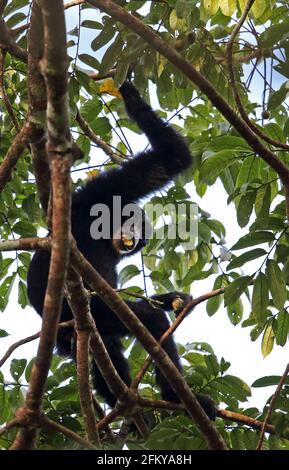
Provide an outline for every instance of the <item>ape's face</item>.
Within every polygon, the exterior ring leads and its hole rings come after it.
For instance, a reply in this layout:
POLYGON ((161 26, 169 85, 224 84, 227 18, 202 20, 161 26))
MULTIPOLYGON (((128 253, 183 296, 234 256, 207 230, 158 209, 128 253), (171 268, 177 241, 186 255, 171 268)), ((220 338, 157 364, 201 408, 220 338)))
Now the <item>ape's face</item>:
POLYGON ((152 234, 152 226, 145 213, 140 207, 133 203, 129 204, 130 208, 130 214, 122 217, 122 224, 114 233, 112 239, 112 246, 114 251, 121 256, 125 256, 136 253, 144 247, 147 243, 152 234))

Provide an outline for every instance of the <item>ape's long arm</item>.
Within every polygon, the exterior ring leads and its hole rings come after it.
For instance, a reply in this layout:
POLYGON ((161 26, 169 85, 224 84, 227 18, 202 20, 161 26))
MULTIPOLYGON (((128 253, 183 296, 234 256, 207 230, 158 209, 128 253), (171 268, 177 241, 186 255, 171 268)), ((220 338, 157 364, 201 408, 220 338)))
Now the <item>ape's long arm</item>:
POLYGON ((129 115, 146 135, 150 143, 152 148, 145 152, 139 154, 134 158, 130 160, 118 169, 109 171, 88 183, 85 187, 78 195, 79 200, 83 199, 87 202, 89 201, 93 202, 97 199, 99 194, 110 192, 111 194, 123 196, 132 201, 135 201, 147 195, 156 190, 160 189, 172 180, 172 178, 188 168, 191 163, 191 157, 189 149, 184 139, 171 127, 161 120, 151 108, 140 96, 138 92, 130 82, 125 82, 120 89, 125 102, 126 108, 129 115))

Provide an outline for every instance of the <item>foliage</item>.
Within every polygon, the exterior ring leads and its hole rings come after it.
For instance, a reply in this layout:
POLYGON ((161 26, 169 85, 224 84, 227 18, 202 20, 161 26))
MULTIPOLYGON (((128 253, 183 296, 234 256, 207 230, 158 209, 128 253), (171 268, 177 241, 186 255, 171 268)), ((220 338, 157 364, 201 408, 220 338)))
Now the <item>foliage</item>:
MULTIPOLYGON (((134 71, 134 82, 141 92, 154 100, 157 94, 161 115, 170 121, 188 139, 194 159, 193 167, 178 179, 173 186, 152 197, 151 201, 159 207, 158 215, 148 213, 155 228, 165 231, 162 239, 152 238, 144 251, 142 270, 134 260, 121 270, 120 277, 122 286, 129 282, 139 284, 136 278, 144 269, 156 293, 174 290, 189 292, 192 282, 210 279, 212 289, 226 288, 224 294, 210 299, 206 305, 208 315, 213 316, 224 303, 231 324, 249 328, 252 342, 262 335, 262 354, 266 357, 276 345, 286 346, 289 332, 288 294, 289 272, 289 235, 285 211, 284 190, 275 171, 252 151, 251 147, 184 75, 128 28, 94 9, 88 3, 76 8, 67 10, 67 17, 71 28, 68 34, 68 49, 70 56, 69 91, 71 127, 77 143, 85 153, 83 159, 76 162, 72 175, 77 189, 83 182, 84 172, 114 166, 82 131, 76 121, 77 108, 97 136, 126 159, 132 152, 126 134, 132 136, 139 131, 127 118, 117 88, 123 82, 130 64, 134 71), (187 191, 194 186, 198 200, 205 199, 208 186, 221 185, 227 193, 228 203, 235 207, 237 223, 244 233, 231 247, 226 247, 226 231, 231 221, 219 221, 202 209, 202 203, 198 203, 198 244, 190 249, 184 249, 184 243, 179 237, 169 238, 172 214, 165 212, 167 204, 183 203, 189 211, 192 200, 187 191), (114 82, 92 80, 87 76, 94 71, 103 76, 115 68, 114 82), (80 37, 87 39, 84 49, 79 48, 80 37)), ((256 0, 249 17, 234 44, 233 61, 238 89, 245 111, 253 122, 270 138, 284 144, 289 140, 288 94, 289 80, 289 8, 287 0, 256 0)), ((130 0, 117 2, 156 31, 169 47, 175 48, 199 71, 204 75, 231 106, 235 107, 232 87, 229 80, 226 47, 231 33, 245 6, 245 0, 173 0, 151 2, 130 0)), ((250 388, 239 378, 226 373, 230 365, 223 357, 220 361, 208 345, 190 344, 180 347, 187 381, 194 391, 210 394, 217 405, 263 420, 271 397, 263 410, 243 407, 251 393, 250 388)), ((35 236, 45 226, 35 186, 31 156, 27 148, 18 163, 12 178, 0 195, 1 239, 35 236)), ((81 416, 74 365, 55 356, 45 393, 44 410, 48 417, 83 435, 83 421, 81 416)), ((159 449, 206 449, 204 439, 194 424, 183 413, 146 410, 146 416, 154 429, 147 441, 130 444, 132 448, 159 449)), ((27 307, 26 277, 31 255, 27 252, 11 252, 0 257, 0 310, 6 310, 13 285, 17 285, 19 305, 23 308, 27 307)), ((23 401, 33 361, 12 359, 10 367, 11 380, 0 374, 0 424, 7 422, 23 401)), ((22 124, 28 108, 27 66, 7 52, 5 60, 4 85, 18 123, 22 124)), ((270 449, 289 449, 289 442, 279 437, 289 425, 289 385, 288 378, 276 403, 272 418, 278 434, 265 439, 265 446, 270 449)), ((255 449, 259 435, 252 429, 218 419, 217 426, 231 449, 255 449)), ((5 20, 10 28, 17 28, 29 20, 29 0, 14 0, 9 2, 5 12, 5 20)), ((0 100, 0 147, 2 159, 17 133, 3 100, 0 100)), ((60 433, 41 431, 38 443, 39 449, 73 448, 74 444, 60 433)), ((125 345, 129 350, 132 373, 136 373, 144 362, 145 354, 139 345, 127 340, 125 345)), ((142 380, 141 393, 145 398, 159 398, 152 368, 142 380)), ((252 388, 279 384, 280 376, 258 378, 252 388)), ((0 438, 1 447, 8 448, 17 431, 13 429, 0 438)), ((26 48, 27 35, 25 30, 15 37, 19 46, 26 48)), ((276 154, 288 166, 288 152, 276 147, 276 154)), ((9 334, 0 329, 0 340, 9 334)), ((132 288, 130 292, 140 295, 139 288, 132 288)))

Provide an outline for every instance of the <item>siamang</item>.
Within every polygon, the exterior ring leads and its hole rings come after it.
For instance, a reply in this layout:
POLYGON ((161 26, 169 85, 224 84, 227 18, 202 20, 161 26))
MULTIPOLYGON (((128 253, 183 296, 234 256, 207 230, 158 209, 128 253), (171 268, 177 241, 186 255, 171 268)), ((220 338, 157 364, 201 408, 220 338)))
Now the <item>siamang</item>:
MULTIPOLYGON (((99 208, 107 207, 110 211, 102 225, 115 219, 126 205, 137 207, 136 201, 165 186, 176 176, 188 168, 191 163, 190 151, 184 139, 170 126, 157 116, 151 108, 141 97, 131 82, 126 80, 120 89, 128 114, 145 134, 150 142, 151 148, 126 162, 120 167, 102 173, 73 194, 72 203, 72 231, 80 250, 93 266, 109 283, 114 289, 118 286, 117 266, 122 257, 138 251, 146 244, 147 234, 150 230, 148 221, 142 211, 136 222, 131 223, 127 215, 121 216, 119 224, 102 237, 97 235, 101 224, 95 226, 99 220, 95 216, 99 214, 99 208), (113 215, 114 196, 120 196, 121 205, 113 215)), ((126 327, 100 298, 91 296, 91 312, 114 366, 125 383, 129 385, 131 381, 128 364, 122 352, 121 338, 129 334, 126 327)), ((178 296, 186 303, 189 299, 187 295, 175 292, 152 297, 161 302, 161 309, 144 300, 126 302, 154 337, 158 340, 170 325, 165 312, 173 309, 173 301, 178 296)), ((43 251, 36 251, 30 263, 27 282, 29 300, 39 315, 42 315, 50 258, 50 253, 43 251)), ((94 361, 92 367, 93 384, 96 390, 112 408, 115 404, 116 398, 110 390, 94 361)), ((70 356, 73 333, 73 328, 60 330, 57 339, 57 350, 59 354, 70 356)), ((179 401, 169 384, 156 367, 156 380, 161 390, 161 395, 164 400, 179 401)), ((162 346, 180 372, 182 368, 173 338, 169 337, 162 346)), ((202 395, 196 396, 210 418, 214 420, 215 414, 214 405, 210 398, 202 395)), ((67 302, 64 298, 60 321, 69 321, 73 316, 67 302)))

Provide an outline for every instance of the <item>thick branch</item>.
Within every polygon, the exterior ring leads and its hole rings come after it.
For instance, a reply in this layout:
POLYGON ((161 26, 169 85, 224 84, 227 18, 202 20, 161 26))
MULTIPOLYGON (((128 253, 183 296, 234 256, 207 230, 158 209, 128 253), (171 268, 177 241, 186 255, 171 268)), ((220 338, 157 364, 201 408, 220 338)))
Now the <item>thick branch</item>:
POLYGON ((30 250, 46 249, 50 249, 51 239, 50 237, 39 238, 37 237, 29 237, 27 238, 20 238, 16 240, 0 240, 0 251, 4 251, 23 250, 27 251, 30 250))
MULTIPOLYGON (((63 5, 62 0, 39 0, 37 4, 41 7, 43 16, 45 45, 42 71, 46 82, 48 101, 47 109, 48 135, 48 146, 51 163, 53 199, 52 204, 53 213, 52 220, 52 246, 48 280, 43 309, 43 321, 36 361, 32 370, 31 378, 26 399, 26 409, 37 416, 41 415, 42 401, 49 369, 53 353, 62 305, 64 286, 69 256, 70 219, 71 195, 70 168, 72 159, 71 148, 71 141, 69 137, 67 93, 67 74, 68 62, 66 50, 66 33, 63 5)), ((35 442, 36 432, 28 443, 27 438, 30 429, 23 428, 18 434, 12 448, 17 449, 26 449, 33 448, 35 442)))
POLYGON ((7 182, 11 179, 13 171, 18 161, 26 147, 30 142, 34 133, 35 128, 30 121, 26 121, 22 128, 13 141, 1 164, 0 169, 0 193, 3 190, 7 182))
MULTIPOLYGON (((46 129, 46 113, 47 103, 46 88, 43 76, 41 75, 39 65, 43 55, 44 46, 42 13, 37 3, 33 1, 30 26, 28 37, 28 79, 29 109, 31 118, 42 130, 46 129)), ((43 131, 45 137, 31 146, 31 152, 37 188, 42 207, 46 213, 48 205, 50 190, 50 172, 46 148, 46 137, 43 131)))

